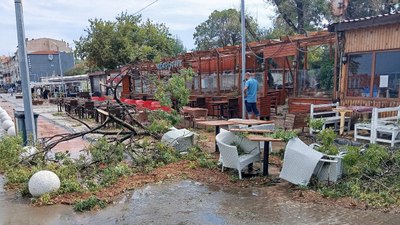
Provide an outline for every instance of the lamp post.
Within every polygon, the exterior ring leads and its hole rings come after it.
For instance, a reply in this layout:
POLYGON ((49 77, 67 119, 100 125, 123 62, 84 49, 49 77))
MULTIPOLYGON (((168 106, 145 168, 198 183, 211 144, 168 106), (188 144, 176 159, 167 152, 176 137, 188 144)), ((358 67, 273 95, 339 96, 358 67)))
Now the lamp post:
POLYGON ((241 0, 241 30, 242 46, 241 50, 242 72, 241 77, 242 85, 241 83, 242 91, 242 118, 245 119, 245 96, 244 89, 245 85, 244 81, 246 70, 246 48, 245 29, 245 4, 244 0, 241 0))
POLYGON ((28 140, 32 141, 36 141, 36 136, 34 122, 34 118, 32 106, 32 101, 30 85, 30 80, 28 72, 27 57, 24 26, 23 13, 22 0, 15 0, 16 23, 17 27, 18 47, 18 55, 20 72, 22 88, 23 96, 25 124, 25 129, 28 140))

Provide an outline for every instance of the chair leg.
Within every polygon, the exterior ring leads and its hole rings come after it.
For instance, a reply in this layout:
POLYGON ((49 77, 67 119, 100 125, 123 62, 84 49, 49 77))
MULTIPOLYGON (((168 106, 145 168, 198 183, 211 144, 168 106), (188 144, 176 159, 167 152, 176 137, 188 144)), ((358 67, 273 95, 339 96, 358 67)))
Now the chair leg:
POLYGON ((394 146, 395 139, 397 135, 396 136, 395 132, 392 132, 391 141, 391 147, 395 147, 394 146))
POLYGON ((241 171, 242 170, 238 169, 239 178, 241 181, 242 178, 241 171))
POLYGON ((222 164, 221 172, 224 172, 224 166, 222 164))

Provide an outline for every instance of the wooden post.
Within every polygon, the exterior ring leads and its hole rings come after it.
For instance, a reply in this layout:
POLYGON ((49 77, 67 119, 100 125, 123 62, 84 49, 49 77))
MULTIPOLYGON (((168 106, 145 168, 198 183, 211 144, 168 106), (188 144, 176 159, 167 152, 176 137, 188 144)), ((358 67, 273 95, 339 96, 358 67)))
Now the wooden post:
POLYGON ((294 74, 293 89, 293 93, 294 97, 297 97, 297 76, 299 65, 300 64, 298 56, 299 56, 299 52, 297 49, 295 57, 297 64, 296 62, 296 67, 294 69, 294 74))
MULTIPOLYGON (((283 62, 283 74, 282 81, 283 83, 282 90, 285 91, 286 75, 286 62, 287 60, 283 60, 284 64, 283 62)), ((287 57, 285 58, 287 59, 287 57)))
MULTIPOLYGON (((234 58, 233 61, 234 59, 233 66, 233 70, 234 78, 236 75, 236 68, 237 64, 236 57, 237 59, 236 54, 235 52, 234 58)), ((237 78, 234 82, 234 87, 238 87, 239 85, 236 84, 237 78)))
MULTIPOLYGON (((370 97, 375 97, 373 96, 374 84, 374 76, 375 72, 376 56, 376 52, 373 52, 372 55, 372 63, 371 74, 370 89, 370 97)), ((377 97, 379 97, 378 95, 377 97)))
POLYGON ((269 65, 268 60, 264 59, 265 60, 264 71, 264 95, 262 96, 266 96, 268 92, 268 81, 269 65))
POLYGON ((198 73, 199 81, 199 93, 202 94, 202 71, 201 69, 202 65, 202 61, 200 56, 199 59, 199 75, 198 73))
MULTIPOLYGON (((338 98, 337 82, 338 74, 338 56, 338 44, 335 49, 334 56, 334 69, 333 92, 333 98, 336 99, 338 98)), ((332 49, 332 43, 330 46, 330 49, 332 49)), ((337 38, 337 33, 336 35, 336 40, 337 38)))
POLYGON ((218 51, 217 54, 216 60, 217 79, 217 94, 220 95, 220 59, 218 51))

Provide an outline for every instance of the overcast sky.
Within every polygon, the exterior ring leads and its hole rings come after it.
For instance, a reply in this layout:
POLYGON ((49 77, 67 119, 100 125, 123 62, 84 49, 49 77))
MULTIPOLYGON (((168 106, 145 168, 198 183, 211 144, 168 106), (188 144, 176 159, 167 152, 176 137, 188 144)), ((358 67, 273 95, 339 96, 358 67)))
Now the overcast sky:
MULTIPOLYGON (((30 39, 35 38, 47 37, 57 39, 64 40, 73 45, 73 40, 77 40, 84 34, 84 30, 88 25, 88 19, 99 18, 112 20, 119 14, 124 11, 132 14, 154 2, 156 0, 96 0, 92 1, 86 0, 23 0, 25 29, 26 38, 30 39)), ((157 23, 165 23, 170 29, 171 34, 176 35, 182 40, 186 48, 189 50, 194 48, 193 34, 197 25, 206 20, 212 11, 216 9, 221 10, 231 8, 240 9, 240 0, 159 0, 141 12, 143 19, 148 18, 157 23)), ((17 41, 15 11, 14 0, 0 0, 0 55, 9 55, 16 51, 17 41)), ((261 26, 266 27, 271 26, 271 15, 273 15, 273 9, 261 0, 246 0, 246 12, 256 18, 261 26)))

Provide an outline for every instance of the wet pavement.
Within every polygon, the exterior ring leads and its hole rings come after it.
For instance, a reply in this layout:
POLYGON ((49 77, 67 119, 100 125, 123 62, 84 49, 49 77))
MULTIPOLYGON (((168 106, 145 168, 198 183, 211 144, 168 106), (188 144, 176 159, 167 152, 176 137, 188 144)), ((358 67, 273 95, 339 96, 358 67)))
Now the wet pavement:
MULTIPOLYGON (((315 204, 302 203, 289 200, 285 196, 274 193, 275 188, 223 188, 212 186, 207 186, 191 181, 182 181, 172 183, 154 184, 131 192, 123 196, 120 201, 100 211, 84 213, 74 213, 71 206, 58 205, 43 207, 33 207, 29 205, 27 199, 23 200, 14 194, 6 192, 0 187, 0 225, 17 224, 134 224, 257 224, 365 224, 374 224, 397 225, 400 221, 400 215, 384 213, 375 211, 367 211, 347 209, 315 204)), ((0 186, 3 181, 0 176, 0 186)))

